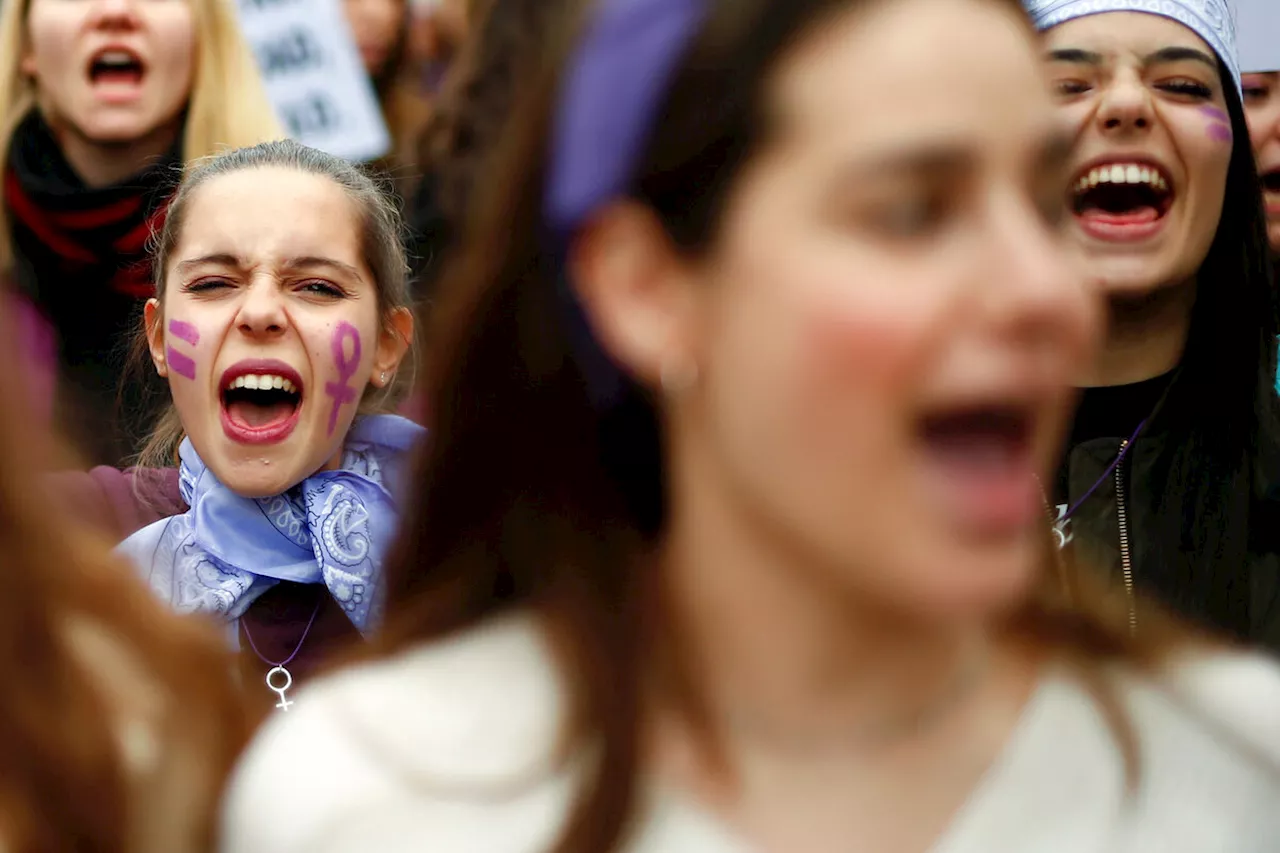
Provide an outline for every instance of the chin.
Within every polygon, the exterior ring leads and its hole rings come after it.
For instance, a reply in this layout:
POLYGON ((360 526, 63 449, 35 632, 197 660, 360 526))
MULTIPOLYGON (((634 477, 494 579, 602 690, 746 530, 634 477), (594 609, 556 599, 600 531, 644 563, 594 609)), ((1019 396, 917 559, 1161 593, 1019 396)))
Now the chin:
POLYGON ((936 549, 932 555, 918 553, 911 561, 915 569, 904 565, 896 573, 898 577, 912 580, 896 589, 896 610, 905 615, 931 623, 983 622, 999 618, 1020 605, 1031 593, 1040 572, 1041 549, 1039 536, 1029 536, 1015 540, 981 546, 970 545, 936 549))
POLYGON ((284 493, 304 479, 306 475, 297 475, 286 467, 268 459, 257 458, 250 461, 232 462, 225 462, 217 467, 225 467, 224 471, 212 470, 219 481, 237 495, 250 499, 271 498, 284 493))
POLYGON ((81 136, 92 143, 106 146, 131 144, 147 138, 169 125, 173 118, 165 119, 133 115, 111 115, 107 116, 91 116, 77 126, 81 136))
POLYGON ((1139 302, 1164 290, 1172 288, 1182 278, 1177 274, 1146 262, 1139 264, 1114 264, 1100 265, 1089 270, 1089 275, 1095 283, 1099 295, 1109 300, 1139 302))

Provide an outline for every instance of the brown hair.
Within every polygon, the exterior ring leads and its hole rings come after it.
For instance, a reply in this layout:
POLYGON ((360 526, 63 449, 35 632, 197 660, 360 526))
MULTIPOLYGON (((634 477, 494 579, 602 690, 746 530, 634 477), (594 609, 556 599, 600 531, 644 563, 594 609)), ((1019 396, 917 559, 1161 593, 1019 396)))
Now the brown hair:
MULTIPOLYGON (((138 582, 135 569, 109 553, 109 543, 99 539, 40 488, 48 439, 20 417, 21 380, 5 371, 0 382, 0 478, 0 566, 6 590, 0 598, 0 676, 6 687, 0 702, 0 845, 16 853, 75 853, 209 849, 213 840, 214 812, 221 784, 250 731, 241 700, 232 682, 232 659, 219 632, 211 624, 175 615, 138 582), (152 756, 133 751, 135 730, 152 743, 152 756)), ((0 346, 13 340, 10 320, 0 314, 0 346)))
MULTIPOLYGON (((157 298, 163 308, 169 259, 178 243, 192 196, 204 184, 217 177, 251 169, 276 168, 291 169, 326 178, 341 187, 359 211, 362 257, 373 275, 380 315, 388 328, 394 311, 409 306, 408 273, 402 238, 402 222, 398 209, 384 187, 364 170, 343 159, 289 140, 280 140, 220 153, 190 164, 171 202, 162 230, 156 235, 153 246, 157 298)), ((176 452, 184 433, 175 406, 169 404, 137 458, 138 466, 150 468, 176 465, 176 452)), ((384 389, 367 391, 361 405, 361 411, 389 411, 406 387, 412 386, 412 377, 399 376, 384 389)), ((133 349, 133 369, 150 370, 145 330, 138 329, 133 349)))
POLYGON ((459 225, 464 220, 468 201, 474 196, 473 187, 498 145, 504 125, 512 118, 517 99, 533 81, 528 73, 547 52, 546 30, 568 4, 567 0, 485 0, 471 9, 479 22, 474 36, 469 40, 443 96, 422 137, 421 161, 432 164, 439 176, 438 194, 441 211, 459 225))
MULTIPOLYGON (((436 349, 428 365, 432 439, 425 448, 401 539, 387 566, 389 605, 381 654, 462 630, 514 607, 535 612, 551 638, 574 695, 567 746, 598 745, 597 760, 582 783, 559 847, 562 853, 598 853, 616 848, 634 808, 641 757, 642 668, 655 647, 653 573, 645 560, 659 540, 665 518, 664 467, 656 407, 634 387, 626 403, 604 412, 591 404, 565 313, 559 267, 547 251, 541 214, 549 129, 557 82, 576 31, 563 10, 547 52, 556 60, 533 75, 517 114, 509 123, 460 253, 444 278, 431 336, 436 349)), ((712 242, 732 185, 771 128, 763 94, 779 56, 829 16, 863 7, 876 0, 719 0, 676 71, 630 184, 629 194, 653 210, 676 247, 694 257, 712 242)), ((1046 525, 1042 583, 1007 623, 1010 634, 1075 662, 1101 689, 1101 661, 1113 659, 1155 664, 1181 635, 1158 617, 1143 613, 1143 635, 1130 637, 1126 602, 1092 595, 1084 578, 1071 578, 1057 562, 1046 525)), ((1102 697, 1124 745, 1132 750, 1122 715, 1102 697)), ((1021 14, 1016 0, 993 0, 1021 14)))
POLYGON ((386 173, 394 184, 399 195, 406 196, 416 184, 418 177, 418 141, 429 119, 431 112, 420 91, 421 83, 415 76, 416 69, 408 48, 413 13, 410 0, 399 0, 398 4, 402 15, 400 26, 385 63, 370 77, 391 141, 391 150, 371 165, 386 173))

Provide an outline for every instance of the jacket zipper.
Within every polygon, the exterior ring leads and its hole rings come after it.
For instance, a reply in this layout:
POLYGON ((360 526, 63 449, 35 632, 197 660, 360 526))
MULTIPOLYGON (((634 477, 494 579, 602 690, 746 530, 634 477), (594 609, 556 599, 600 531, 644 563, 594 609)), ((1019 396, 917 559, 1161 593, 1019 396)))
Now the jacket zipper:
MULTIPOLYGON (((1121 568, 1128 603, 1129 629, 1131 637, 1136 634, 1137 628, 1136 600, 1127 519, 1123 470, 1124 466, 1120 465, 1116 467, 1115 475, 1121 568)), ((1128 445, 1128 440, 1121 442, 1120 453, 1124 452, 1128 445)))

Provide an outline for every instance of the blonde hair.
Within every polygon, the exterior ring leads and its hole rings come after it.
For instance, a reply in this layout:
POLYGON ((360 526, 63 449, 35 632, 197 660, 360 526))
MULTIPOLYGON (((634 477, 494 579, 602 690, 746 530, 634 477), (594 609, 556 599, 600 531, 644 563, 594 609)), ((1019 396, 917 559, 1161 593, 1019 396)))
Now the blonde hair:
MULTIPOLYGON (((284 136, 267 93, 256 60, 241 32, 236 13, 226 0, 185 0, 191 5, 196 43, 196 60, 188 102, 182 158, 185 162, 207 156, 222 149, 243 147, 284 136)), ((34 81, 22 74, 20 63, 26 40, 25 24, 33 0, 10 0, 0 4, 0 58, 0 100, 0 175, 7 169, 8 154, 15 128, 36 105, 34 81)), ((7 212, 0 206, 0 275, 8 272, 14 263, 7 212)))

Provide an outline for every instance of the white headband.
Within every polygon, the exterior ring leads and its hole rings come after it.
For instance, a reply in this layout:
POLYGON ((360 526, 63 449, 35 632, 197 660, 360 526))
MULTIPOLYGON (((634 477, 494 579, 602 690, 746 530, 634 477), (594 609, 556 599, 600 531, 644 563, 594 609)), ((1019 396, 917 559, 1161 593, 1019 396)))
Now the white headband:
POLYGON ((1165 16, 1179 22, 1197 34, 1213 49, 1240 90, 1240 72, 1236 49, 1236 34, 1233 13, 1226 0, 1023 0, 1023 4, 1038 30, 1046 30, 1070 20, 1089 15, 1111 12, 1140 12, 1165 16))

